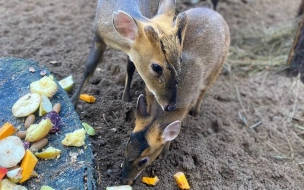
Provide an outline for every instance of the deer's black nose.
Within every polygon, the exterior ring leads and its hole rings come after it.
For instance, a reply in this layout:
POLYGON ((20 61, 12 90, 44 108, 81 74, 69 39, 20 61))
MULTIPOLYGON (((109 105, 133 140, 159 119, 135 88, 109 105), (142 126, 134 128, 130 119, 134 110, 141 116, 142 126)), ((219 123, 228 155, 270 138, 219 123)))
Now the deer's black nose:
POLYGON ((121 184, 126 185, 132 185, 133 184, 133 180, 128 179, 120 177, 121 184))
POLYGON ((176 108, 176 104, 170 105, 169 103, 166 107, 165 105, 165 111, 174 111, 176 108))

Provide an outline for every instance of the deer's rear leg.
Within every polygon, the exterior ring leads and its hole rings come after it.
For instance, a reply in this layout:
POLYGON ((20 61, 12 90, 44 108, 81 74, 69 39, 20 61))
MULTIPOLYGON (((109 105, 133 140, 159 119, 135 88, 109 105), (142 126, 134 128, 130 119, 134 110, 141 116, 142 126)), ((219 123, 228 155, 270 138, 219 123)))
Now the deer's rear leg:
POLYGON ((195 105, 191 111, 190 114, 191 115, 195 117, 196 116, 200 113, 200 110, 203 98, 205 94, 206 90, 202 90, 199 96, 195 105))
POLYGON ((127 73, 125 83, 125 87, 123 93, 122 99, 126 102, 130 102, 132 99, 130 93, 130 88, 133 75, 135 71, 135 66, 133 62, 131 61, 129 57, 128 56, 127 69, 127 73))
POLYGON ((102 60, 103 54, 106 48, 106 45, 102 39, 98 39, 96 36, 93 40, 92 47, 89 54, 88 58, 87 58, 85 70, 81 82, 76 91, 73 95, 71 99, 71 100, 75 107, 76 106, 78 102, 81 91, 83 87, 86 83, 91 75, 93 75, 94 72, 100 60, 102 60))

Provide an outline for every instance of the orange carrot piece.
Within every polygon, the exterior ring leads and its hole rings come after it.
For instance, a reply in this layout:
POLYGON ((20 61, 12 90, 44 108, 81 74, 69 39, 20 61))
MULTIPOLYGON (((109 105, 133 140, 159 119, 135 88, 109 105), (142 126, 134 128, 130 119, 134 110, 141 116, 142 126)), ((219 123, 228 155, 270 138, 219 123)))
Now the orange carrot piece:
POLYGON ((174 177, 177 183, 181 190, 182 189, 188 189, 186 190, 190 189, 190 187, 186 178, 183 172, 179 172, 175 174, 174 177))
POLYGON ((80 99, 86 102, 90 103, 94 103, 96 100, 97 99, 93 96, 86 94, 81 94, 80 97, 80 99))
POLYGON ((38 160, 34 154, 33 154, 28 148, 25 153, 25 155, 21 163, 21 166, 19 166, 23 169, 22 173, 22 177, 20 181, 20 183, 21 183, 29 179, 35 167, 38 160))
POLYGON ((8 122, 4 124, 0 129, 0 140, 12 135, 12 133, 13 135, 16 131, 15 127, 10 123, 8 122))
POLYGON ((159 182, 159 178, 156 176, 152 178, 148 177, 144 177, 142 178, 142 182, 148 185, 153 185, 153 186, 157 184, 159 182))

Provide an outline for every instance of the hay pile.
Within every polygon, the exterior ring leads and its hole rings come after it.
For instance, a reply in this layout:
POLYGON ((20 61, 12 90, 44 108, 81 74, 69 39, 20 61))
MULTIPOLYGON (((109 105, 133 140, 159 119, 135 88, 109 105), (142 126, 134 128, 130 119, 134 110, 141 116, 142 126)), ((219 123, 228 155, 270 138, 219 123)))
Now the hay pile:
POLYGON ((234 71, 245 71, 251 73, 255 73, 262 70, 281 70, 287 67, 286 63, 295 35, 298 25, 300 19, 296 19, 290 23, 269 28, 264 28, 259 31, 240 31, 241 34, 233 40, 230 49, 230 53, 227 61, 230 67, 234 69, 234 71))

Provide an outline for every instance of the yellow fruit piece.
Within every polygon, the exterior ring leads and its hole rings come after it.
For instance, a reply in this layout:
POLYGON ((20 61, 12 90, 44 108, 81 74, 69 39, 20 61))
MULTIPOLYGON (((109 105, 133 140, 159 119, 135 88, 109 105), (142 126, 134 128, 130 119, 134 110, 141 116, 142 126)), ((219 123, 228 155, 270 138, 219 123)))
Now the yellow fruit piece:
POLYGON ((10 136, 0 140, 0 166, 7 168, 10 168, 15 166, 21 161, 25 154, 25 152, 23 144, 20 138, 16 136, 10 136))
POLYGON ((18 186, 16 184, 7 179, 2 179, 4 180, 0 180, 0 190, 13 190, 15 186, 18 186))
POLYGON ((56 190, 51 187, 43 185, 40 190, 56 190))
POLYGON ((34 124, 30 125, 30 126, 27 130, 27 132, 25 140, 29 142, 35 142, 45 137, 50 131, 52 127, 52 124, 49 118, 47 118, 43 120, 38 124, 34 124))
POLYGON ((53 159, 57 157, 59 154, 60 156, 61 150, 59 149, 57 149, 53 147, 49 147, 43 151, 39 153, 35 153, 35 154, 38 158, 47 159, 53 159))
POLYGON ((30 178, 33 171, 38 161, 38 160, 32 152, 28 149, 27 149, 25 153, 25 155, 22 161, 20 166, 23 170, 22 173, 22 177, 20 181, 20 183, 21 183, 29 179, 30 178))
POLYGON ((188 189, 186 190, 190 189, 190 187, 186 178, 183 172, 179 172, 175 174, 174 177, 178 185, 181 189, 188 189))
POLYGON ((50 98, 56 93, 57 89, 58 88, 56 83, 54 82, 53 77, 51 74, 49 77, 45 76, 39 80, 31 83, 30 86, 30 90, 33 94, 34 92, 36 93, 43 94, 49 98, 50 98))
POLYGON ((41 96, 41 102, 39 108, 39 115, 40 117, 46 114, 46 113, 51 111, 52 109, 52 105, 48 97, 46 97, 43 93, 41 96))
POLYGON ((28 93, 20 98, 16 101, 12 108, 12 112, 15 117, 24 117, 29 115, 35 112, 38 108, 40 104, 41 99, 40 94, 36 93, 28 93))
POLYGON ((148 185, 153 185, 153 186, 157 184, 159 181, 158 177, 156 176, 152 178, 148 177, 144 177, 142 178, 142 182, 148 185))
POLYGON ((93 96, 86 94, 81 94, 80 97, 80 99, 88 103, 94 103, 96 100, 97 99, 93 96))
POLYGON ((63 139, 62 144, 66 146, 74 146, 79 147, 85 144, 84 142, 85 138, 85 133, 86 133, 84 129, 83 128, 81 129, 76 130, 72 133, 69 133, 65 135, 67 136, 63 139))
POLYGON ((106 190, 132 190, 132 187, 129 185, 122 185, 120 186, 116 186, 106 187, 106 190))
POLYGON ((69 76, 63 79, 58 82, 63 89, 68 92, 69 91, 73 88, 74 83, 72 75, 69 76))

